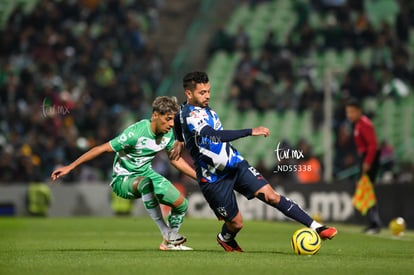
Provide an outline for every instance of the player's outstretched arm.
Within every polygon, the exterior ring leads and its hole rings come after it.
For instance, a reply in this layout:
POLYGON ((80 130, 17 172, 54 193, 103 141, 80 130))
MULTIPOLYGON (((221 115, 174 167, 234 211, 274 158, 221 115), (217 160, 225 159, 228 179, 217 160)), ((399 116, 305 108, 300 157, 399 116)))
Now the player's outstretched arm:
POLYGON ((67 174, 81 164, 93 159, 105 152, 113 152, 113 150, 109 143, 110 142, 108 142, 101 145, 93 147, 93 148, 86 152, 73 162, 71 164, 61 167, 57 168, 56 170, 52 172, 51 177, 53 181, 67 174))
POLYGON ((234 140, 248 136, 258 136, 262 135, 266 137, 270 135, 270 131, 268 128, 260 126, 255 128, 250 129, 232 130, 216 130, 211 127, 212 126, 206 125, 200 131, 200 135, 203 137, 207 137, 211 138, 213 137, 221 141, 222 142, 230 142, 234 140))
POLYGON ((181 156, 181 154, 184 148, 184 142, 177 140, 175 140, 174 143, 173 147, 168 153, 169 158, 172 160, 178 160, 181 156))
POLYGON ((262 135, 266 137, 270 135, 270 130, 268 128, 261 126, 257 127, 252 129, 252 136, 260 136, 262 135))
POLYGON ((241 138, 252 135, 252 129, 230 130, 216 130, 210 126, 206 125, 200 130, 199 135, 202 137, 214 138, 221 141, 222 142, 230 142, 235 140, 241 138))
POLYGON ((173 166, 180 171, 195 180, 197 180, 196 173, 194 169, 182 158, 180 158, 177 160, 171 159, 170 161, 173 166))

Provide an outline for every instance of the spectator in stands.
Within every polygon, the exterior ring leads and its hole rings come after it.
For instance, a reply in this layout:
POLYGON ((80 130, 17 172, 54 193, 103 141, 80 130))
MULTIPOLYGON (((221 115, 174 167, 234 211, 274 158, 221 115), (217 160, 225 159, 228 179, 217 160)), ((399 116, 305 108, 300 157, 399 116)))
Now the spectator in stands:
POLYGON ((274 53, 280 50, 280 45, 277 43, 276 38, 275 32, 271 31, 269 31, 266 36, 266 38, 263 44, 262 50, 265 50, 269 52, 270 53, 274 53))
MULTIPOLYGON (((16 181, 28 178, 31 161, 16 154, 23 144, 27 144, 35 155, 39 155, 43 176, 49 174, 52 167, 73 158, 72 154, 79 155, 83 149, 78 146, 77 140, 87 139, 86 145, 92 145, 102 139, 107 139, 107 132, 117 132, 116 125, 123 124, 122 120, 129 117, 128 113, 142 114, 148 105, 145 100, 153 100, 143 95, 142 86, 146 87, 148 97, 152 96, 164 74, 163 63, 156 50, 147 38, 147 33, 155 28, 145 28, 142 22, 154 19, 153 9, 158 7, 139 1, 40 1, 27 16, 21 8, 14 10, 0 33, 4 39, 0 44, 0 112, 1 116, 0 131, 11 147, 0 149, 0 158, 9 161, 0 163, 1 168, 13 172, 0 175, 1 180, 16 181), (91 132, 101 133, 95 139, 88 139, 91 132), (133 75, 136 87, 130 85, 130 75, 133 75), (62 148, 59 150, 51 150, 45 153, 50 146, 62 148), (13 169, 12 164, 20 167, 21 171, 13 169), (129 101, 132 92, 137 97, 129 101)), ((104 158, 98 162, 89 164, 101 179, 107 177, 106 171, 110 170, 112 161, 104 158)), ((73 180, 81 174, 75 173, 65 180, 73 180)))
POLYGON ((269 77, 262 75, 256 75, 256 79, 261 76, 261 77, 260 81, 257 81, 257 89, 255 90, 254 99, 254 107, 257 111, 262 112, 269 110, 274 109, 275 105, 275 103, 277 100, 277 96, 274 91, 274 87, 273 83, 269 78, 269 77))
MULTIPOLYGON (((377 35, 373 25, 365 16, 363 20, 367 20, 367 22, 361 23, 360 23, 358 19, 354 24, 355 38, 354 45, 354 49, 357 50, 361 50, 365 48, 372 48, 377 39, 377 35)), ((360 15, 363 16, 365 15, 360 15)))
POLYGON ((371 67, 375 69, 378 68, 384 68, 391 69, 393 65, 392 61, 392 57, 391 50, 387 44, 386 43, 386 37, 383 35, 379 35, 374 45, 373 44, 372 57, 370 63, 371 63, 371 67))
POLYGON ((208 55, 210 56, 215 52, 221 50, 222 50, 228 53, 232 53, 234 49, 234 41, 232 36, 228 33, 223 25, 221 25, 216 31, 212 37, 209 44, 208 49, 208 55))
POLYGON ((313 50, 315 49, 316 38, 316 34, 314 29, 310 26, 310 24, 306 22, 301 26, 300 31, 300 40, 299 47, 302 54, 308 54, 313 50))
POLYGON ((344 96, 348 96, 362 100, 370 96, 375 96, 377 93, 377 89, 376 84, 370 72, 362 63, 360 59, 356 58, 350 69, 349 69, 341 86, 341 89, 344 96))
POLYGON ((252 69, 257 72, 264 75, 264 77, 273 79, 273 72, 275 64, 274 63, 274 59, 271 52, 263 48, 261 51, 259 56, 254 60, 253 61, 253 67, 252 69))
POLYGON ((307 80, 304 88, 302 92, 300 93, 298 106, 297 110, 299 114, 307 111, 311 111, 312 115, 314 129, 318 129, 318 128, 323 120, 323 107, 322 109, 323 96, 322 92, 316 91, 314 86, 310 80, 307 80))
POLYGON ((337 179, 340 173, 357 165, 357 153, 355 149, 355 145, 353 140, 352 129, 348 123, 342 123, 338 128, 336 133, 336 137, 334 147, 335 151, 334 160, 334 174, 337 179))
POLYGON ((275 58, 274 65, 273 79, 276 81, 280 81, 285 78, 294 78, 295 76, 293 62, 294 64, 294 56, 290 50, 288 49, 284 49, 277 53, 275 58))
POLYGON ((411 67, 410 62, 410 55, 406 48, 400 44, 396 44, 393 48, 393 56, 392 54, 393 62, 392 72, 394 76, 394 77, 400 79, 407 84, 409 84, 412 80, 413 76, 412 72, 410 68, 411 67))
POLYGON ((242 75, 234 81, 231 94, 231 97, 237 101, 237 109, 240 111, 246 111, 251 109, 255 107, 255 95, 257 91, 259 84, 252 73, 247 73, 242 75))
POLYGON ((323 44, 322 50, 333 49, 337 50, 341 50, 342 48, 342 43, 341 45, 342 37, 342 31, 341 27, 338 23, 336 17, 331 13, 326 17, 326 21, 325 26, 319 31, 322 33, 324 41, 323 44))
POLYGON ((297 110, 298 105, 299 103, 299 99, 297 91, 295 90, 294 83, 293 79, 292 79, 288 77, 283 79, 283 85, 282 89, 278 95, 277 97, 276 104, 276 110, 279 112, 284 112, 288 110, 297 110))
POLYGON ((400 42, 405 43, 409 42, 410 19, 410 11, 406 1, 402 1, 400 0, 398 1, 399 7, 399 12, 396 17, 395 20, 395 32, 398 39, 400 42))
POLYGON ((234 37, 234 48, 236 51, 245 52, 249 52, 250 50, 251 45, 250 44, 250 37, 246 32, 244 26, 240 25, 239 25, 237 29, 237 31, 234 37))

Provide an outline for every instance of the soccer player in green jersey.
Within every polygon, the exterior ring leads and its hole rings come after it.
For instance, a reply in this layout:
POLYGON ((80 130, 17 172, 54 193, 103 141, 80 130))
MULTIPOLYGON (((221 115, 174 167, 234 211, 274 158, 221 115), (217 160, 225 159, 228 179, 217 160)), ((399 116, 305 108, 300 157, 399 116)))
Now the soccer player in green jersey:
MULTIPOLYGON (((174 117, 179 108, 175 97, 160 96, 154 100, 152 106, 153 110, 151 120, 144 119, 131 125, 115 138, 101 145, 92 148, 70 164, 59 168, 52 172, 51 179, 55 180, 67 174, 81 164, 91 160, 106 152, 115 152, 111 186, 116 195, 126 199, 136 199, 141 198, 148 213, 158 226, 163 236, 163 241, 160 246, 160 250, 191 250, 191 248, 182 245, 187 239, 178 233, 188 206, 188 201, 174 186, 170 181, 153 170, 151 164, 157 152, 165 149, 170 155, 173 150, 174 136, 172 129, 174 125, 174 117), (171 212, 167 219, 168 225, 164 221, 159 203, 171 206, 171 212)), ((192 178, 196 180, 196 173, 184 159, 170 157, 171 164, 179 170, 192 178)))

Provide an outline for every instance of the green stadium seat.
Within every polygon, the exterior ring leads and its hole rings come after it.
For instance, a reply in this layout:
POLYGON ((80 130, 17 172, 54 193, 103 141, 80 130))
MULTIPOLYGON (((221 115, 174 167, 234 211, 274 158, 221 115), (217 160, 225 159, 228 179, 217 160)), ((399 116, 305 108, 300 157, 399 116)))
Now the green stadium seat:
POLYGON ((246 26, 247 25, 249 21, 251 16, 251 12, 249 7, 246 3, 242 5, 238 6, 232 15, 226 26, 226 30, 230 33, 232 34, 236 33, 237 30, 240 25, 246 26))
POLYGON ((395 17, 398 13, 399 9, 398 3, 394 0, 367 0, 364 2, 365 6, 365 10, 367 11, 370 18, 376 28, 380 27, 382 21, 386 21, 388 23, 393 26, 395 22, 395 17))
POLYGON ((10 15, 13 11, 16 6, 17 6, 17 2, 13 0, 3 0, 5 1, 0 1, 0 25, 2 29, 3 29, 8 20, 10 15))
POLYGON ((360 51, 359 56, 361 61, 364 65, 369 66, 371 64, 372 56, 372 49, 370 48, 364 48, 364 49, 360 51))

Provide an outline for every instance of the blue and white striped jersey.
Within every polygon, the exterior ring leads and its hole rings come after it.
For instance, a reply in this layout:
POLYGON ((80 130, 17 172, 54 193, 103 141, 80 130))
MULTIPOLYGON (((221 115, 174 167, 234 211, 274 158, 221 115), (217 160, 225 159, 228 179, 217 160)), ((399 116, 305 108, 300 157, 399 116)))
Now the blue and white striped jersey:
POLYGON ((243 160, 243 158, 237 150, 233 148, 230 142, 222 142, 220 136, 201 136, 201 131, 204 127, 209 126, 215 130, 222 130, 223 128, 218 116, 215 112, 208 107, 206 108, 197 107, 189 104, 185 104, 180 111, 180 121, 183 138, 188 149, 195 163, 197 175, 199 181, 212 183, 226 176, 230 169, 243 160))

